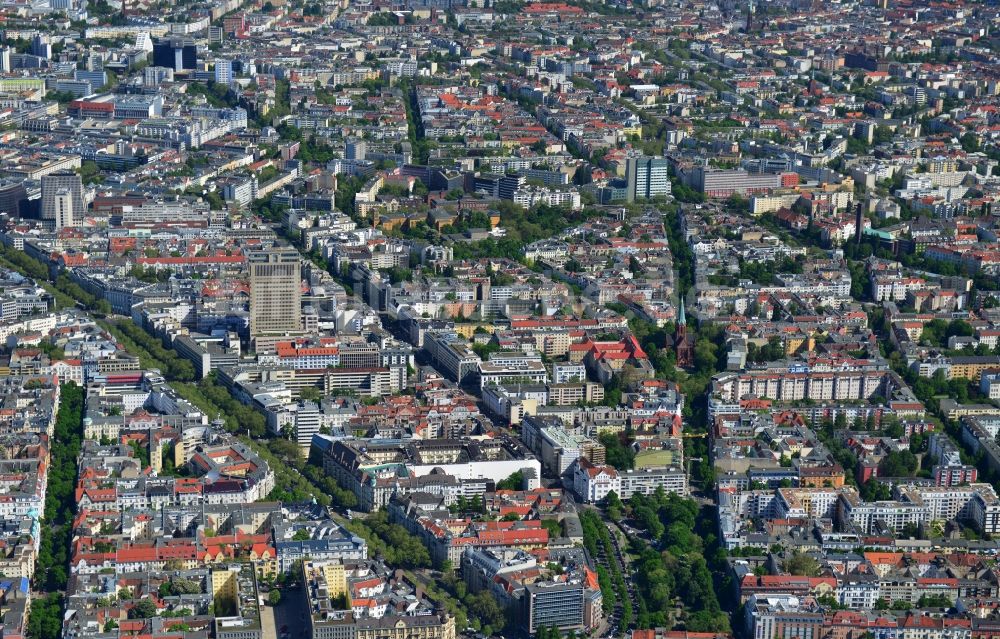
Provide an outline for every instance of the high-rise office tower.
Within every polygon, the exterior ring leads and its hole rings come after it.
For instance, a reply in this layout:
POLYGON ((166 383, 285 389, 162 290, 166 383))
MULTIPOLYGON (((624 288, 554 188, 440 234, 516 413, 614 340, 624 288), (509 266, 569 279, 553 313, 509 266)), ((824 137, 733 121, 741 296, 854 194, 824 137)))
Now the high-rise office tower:
POLYGON ((0 213, 6 214, 17 217, 21 215, 21 211, 23 204, 27 199, 28 195, 22 180, 17 178, 6 180, 0 180, 0 213))
POLYGON ((195 69, 197 65, 197 46, 193 40, 181 38, 167 38, 157 41, 153 46, 153 65, 165 67, 178 71, 189 69, 195 69))
POLYGON ((157 87, 161 82, 168 81, 173 81, 174 73, 173 69, 165 67, 146 67, 143 71, 144 78, 142 83, 147 87, 157 87))
POLYGON ((643 156, 626 159, 626 201, 631 202, 637 199, 648 199, 660 195, 669 195, 671 191, 671 185, 669 177, 669 162, 664 158, 643 156))
POLYGON ((47 35, 38 34, 32 39, 31 48, 31 54, 40 57, 47 59, 52 59, 52 43, 47 35))
POLYGON ((250 273, 250 330, 252 335, 276 334, 299 331, 301 327, 301 293, 300 254, 293 248, 275 248, 270 250, 250 253, 248 257, 250 273))
POLYGON ((351 138, 346 141, 345 158, 349 160, 365 160, 366 158, 367 145, 365 141, 357 138, 351 138))
POLYGON ((74 226, 74 218, 73 195, 69 189, 60 189, 55 195, 54 199, 55 211, 55 230, 74 226))
POLYGON ((221 84, 228 85, 232 82, 233 76, 233 65, 231 60, 223 59, 220 58, 215 60, 214 76, 215 74, 215 82, 221 84))
POLYGON ((69 220, 70 224, 62 226, 72 226, 75 218, 83 215, 86 209, 82 182, 79 175, 71 171, 58 171, 41 177, 41 219, 54 222, 57 228, 62 228, 59 224, 60 209, 57 199, 62 191, 67 191, 69 200, 69 206, 63 209, 63 221, 69 220), (67 212, 69 217, 64 217, 67 212))

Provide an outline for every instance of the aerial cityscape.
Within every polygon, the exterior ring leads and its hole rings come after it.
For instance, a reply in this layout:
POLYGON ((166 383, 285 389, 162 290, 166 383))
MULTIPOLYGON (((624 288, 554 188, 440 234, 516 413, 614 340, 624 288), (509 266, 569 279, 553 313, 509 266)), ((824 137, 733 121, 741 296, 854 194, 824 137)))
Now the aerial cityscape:
POLYGON ((1000 6, 993 0, 0 0, 0 639, 1000 639, 1000 209, 1000 6))

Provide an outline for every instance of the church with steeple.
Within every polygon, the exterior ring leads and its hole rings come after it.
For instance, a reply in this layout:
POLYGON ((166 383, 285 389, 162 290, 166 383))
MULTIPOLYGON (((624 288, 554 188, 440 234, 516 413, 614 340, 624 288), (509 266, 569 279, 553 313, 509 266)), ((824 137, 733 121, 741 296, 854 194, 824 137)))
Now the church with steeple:
POLYGON ((687 325, 684 300, 681 299, 677 322, 674 335, 673 344, 676 355, 676 365, 680 367, 690 367, 693 363, 693 346, 690 338, 687 333, 687 325))

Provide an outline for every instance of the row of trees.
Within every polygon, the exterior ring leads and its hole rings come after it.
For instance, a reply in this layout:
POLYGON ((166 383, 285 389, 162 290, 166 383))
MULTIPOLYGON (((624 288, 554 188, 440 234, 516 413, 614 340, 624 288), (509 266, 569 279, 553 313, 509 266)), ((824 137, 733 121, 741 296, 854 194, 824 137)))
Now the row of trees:
POLYGON ((246 422, 241 422, 249 411, 255 414, 257 419, 264 419, 258 413, 232 399, 230 395, 210 377, 196 385, 188 383, 176 383, 172 385, 180 396, 211 416, 219 415, 223 420, 224 428, 229 432, 240 435, 240 439, 249 446, 268 463, 275 473, 275 487, 269 495, 270 499, 293 503, 314 500, 323 506, 336 505, 346 508, 356 507, 356 499, 353 493, 340 487, 334 479, 326 475, 319 466, 305 463, 295 443, 282 439, 273 439, 264 444, 259 441, 263 436, 263 426, 256 423, 251 424, 251 437, 245 436, 246 422), (229 399, 221 406, 213 400, 229 399), (238 408, 238 415, 231 414, 228 409, 238 408), (252 436, 259 428, 262 435, 252 436), (236 406, 231 405, 229 401, 234 401, 236 406))
POLYGON ((607 614, 615 609, 619 602, 622 607, 620 627, 626 629, 632 625, 635 615, 631 599, 618 563, 616 559, 609 532, 598 514, 590 510, 582 510, 580 515, 585 547, 592 557, 597 557, 602 553, 606 559, 607 567, 598 566, 598 581, 602 592, 604 609, 607 614))
POLYGON ((86 309, 94 312, 100 315, 106 315, 111 313, 112 309, 109 302, 88 292, 70 278, 67 273, 61 271, 55 280, 55 288, 62 293, 84 305, 86 309))
POLYGON ((50 273, 48 265, 21 252, 0 243, 0 263, 8 267, 36 280, 54 296, 57 306, 64 308, 79 305, 98 314, 109 314, 112 310, 108 302, 89 293, 76 283, 72 281, 66 273, 60 273, 55 279, 53 285, 46 284, 50 277, 50 273))
POLYGON ((32 258, 22 251, 18 251, 0 243, 0 257, 6 262, 10 264, 12 268, 31 278, 44 281, 49 279, 49 269, 41 262, 32 258))
POLYGON ((640 605, 638 623, 640 627, 678 626, 693 632, 730 632, 729 620, 719 601, 707 556, 720 565, 725 565, 725 551, 717 547, 710 520, 702 515, 696 502, 659 489, 652 495, 635 494, 629 501, 628 508, 637 526, 659 541, 662 551, 658 552, 642 541, 633 541, 633 552, 639 556, 635 563, 640 605), (677 619, 671 610, 683 611, 683 616, 677 619))
POLYGON ((48 474, 43 526, 34 577, 35 588, 50 593, 42 600, 33 602, 28 629, 29 635, 35 639, 57 639, 61 634, 62 598, 59 592, 65 590, 74 512, 74 490, 77 477, 77 458, 81 449, 84 390, 71 381, 60 386, 60 402, 50 446, 51 463, 48 474))
MULTIPOLYGON (((684 405, 685 422, 696 430, 705 423, 707 407, 705 394, 712 377, 726 361, 720 357, 720 345, 723 341, 721 325, 688 326, 688 339, 694 339, 694 365, 688 371, 676 368, 676 354, 672 348, 664 348, 667 338, 675 332, 675 327, 671 322, 659 327, 629 311, 625 305, 616 302, 606 305, 610 309, 629 317, 629 328, 649 357, 658 378, 676 382, 684 394, 693 400, 684 405)), ((674 204, 656 203, 664 213, 664 224, 677 272, 677 295, 683 299, 694 278, 692 253, 681 228, 679 208, 674 204)), ((700 463, 692 467, 692 481, 706 485, 714 482, 714 472, 710 464, 700 463)), ((706 458, 707 453, 705 440, 685 439, 685 451, 688 458, 706 458)), ((614 379, 605 389, 605 404, 610 404, 609 393, 617 401, 623 384, 621 379, 614 379)), ((625 468, 630 467, 627 452, 616 459, 625 468)), ((612 442, 611 449, 621 450, 612 442)), ((609 456, 616 453, 609 449, 609 456)))
POLYGON ((194 367, 192 363, 172 349, 165 348, 160 340, 150 334, 129 320, 121 319, 111 323, 118 338, 128 350, 142 356, 148 356, 154 366, 158 367, 169 380, 188 382, 194 380, 196 375, 194 367))
POLYGON ((506 612, 487 589, 476 593, 469 592, 466 583, 451 569, 444 571, 441 582, 452 596, 456 602, 460 603, 466 614, 467 623, 477 631, 489 636, 509 625, 513 626, 512 622, 516 607, 506 612))
MULTIPOLYGON (((139 327, 126 320, 102 323, 129 351, 138 355, 144 366, 160 368, 179 394, 212 417, 221 416, 225 429, 234 434, 249 433, 243 440, 268 462, 276 474, 276 487, 270 498, 293 502, 314 500, 324 505, 334 504, 346 508, 356 507, 356 498, 351 492, 342 488, 318 466, 305 463, 294 444, 283 440, 273 440, 265 447, 256 441, 266 436, 266 422, 263 415, 238 401, 211 376, 194 384, 189 382, 195 378, 193 366, 139 327)), ((91 310, 111 312, 106 300, 99 300, 62 273, 56 279, 56 296, 62 296, 61 306, 72 306, 78 302, 91 310)), ((0 245, 0 259, 16 270, 41 281, 49 278, 48 268, 39 261, 0 245)), ((43 536, 38 565, 42 568, 47 564, 45 550, 50 546, 53 582, 65 582, 68 543, 47 545, 43 536)), ((76 479, 75 463, 76 453, 71 454, 72 466, 58 465, 53 468, 71 468, 66 479, 70 496, 76 479)), ((50 482, 60 482, 60 476, 50 473, 50 482)), ((57 441, 64 443, 71 440, 59 437, 57 429, 57 441)), ((49 495, 57 494, 50 483, 49 495)), ((82 412, 82 390, 78 390, 82 412)), ((52 514, 47 512, 46 519, 51 520, 52 514)), ((79 451, 79 440, 74 444, 79 451)), ((68 497, 63 503, 71 503, 68 497)))
POLYGON ((413 153, 415 163, 424 165, 428 163, 431 148, 437 144, 424 136, 423 124, 420 114, 416 89, 407 81, 400 82, 400 88, 406 97, 404 104, 408 130, 408 137, 413 153))
POLYGON ((228 390, 216 381, 216 377, 214 373, 198 381, 196 391, 221 410, 221 414, 228 432, 246 434, 253 439, 260 439, 266 437, 266 420, 261 413, 235 399, 228 390))
POLYGON ((32 639, 57 639, 61 636, 64 599, 61 593, 51 593, 41 597, 32 597, 31 606, 27 629, 27 635, 32 639))
MULTIPOLYGON (((353 492, 340 486, 338 482, 324 471, 321 462, 317 459, 313 459, 311 463, 306 463, 296 451, 292 452, 286 444, 292 443, 281 439, 273 439, 268 444, 268 448, 273 451, 280 446, 285 450, 284 454, 280 455, 281 461, 289 467, 293 468, 313 486, 319 489, 324 495, 328 496, 334 506, 345 509, 357 508, 358 503, 357 499, 353 492)), ((276 495, 271 499, 279 499, 276 495)))
POLYGON ((388 564, 408 569, 429 568, 432 564, 429 550, 420 539, 412 535, 400 525, 389 523, 387 511, 381 510, 371 514, 363 519, 355 519, 347 524, 347 528, 367 540, 370 554, 375 557, 381 556, 388 564))
POLYGON ((302 464, 301 460, 291 463, 285 461, 286 457, 275 455, 272 451, 272 445, 280 440, 271 440, 266 446, 243 436, 242 439, 256 451, 269 465, 275 472, 275 487, 268 496, 269 499, 290 503, 300 503, 315 500, 319 505, 328 506, 333 505, 333 500, 329 493, 319 486, 312 482, 298 471, 298 464, 302 464))
POLYGON ((288 502, 301 502, 315 499, 317 503, 345 508, 357 507, 357 499, 352 492, 342 487, 331 477, 324 472, 319 463, 308 463, 303 458, 297 444, 289 440, 277 438, 268 440, 265 445, 260 442, 266 435, 266 420, 259 412, 233 398, 229 392, 217 382, 213 373, 196 384, 173 384, 180 395, 211 416, 221 416, 225 430, 237 435, 263 458, 275 472, 275 487, 268 498, 288 502))

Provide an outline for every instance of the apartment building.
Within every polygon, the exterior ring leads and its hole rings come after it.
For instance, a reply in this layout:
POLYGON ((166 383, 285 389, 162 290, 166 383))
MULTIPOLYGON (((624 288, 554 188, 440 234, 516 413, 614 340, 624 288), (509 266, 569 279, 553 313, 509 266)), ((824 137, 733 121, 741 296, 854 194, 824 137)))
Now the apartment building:
POLYGON ((528 384, 543 384, 548 382, 548 373, 546 367, 541 361, 525 357, 511 362, 497 362, 493 360, 486 362, 480 362, 479 366, 480 388, 495 384, 499 385, 527 383, 528 384))
POLYGON ((439 502, 428 499, 428 495, 414 494, 406 497, 396 497, 391 500, 388 507, 390 521, 401 525, 411 533, 420 537, 430 550, 431 558, 436 566, 443 566, 448 561, 452 567, 459 567, 464 553, 469 549, 516 549, 531 551, 545 548, 549 541, 548 530, 541 526, 541 520, 497 521, 470 521, 464 518, 454 520, 447 510, 438 509, 439 502))
POLYGON ((460 341, 456 333, 452 332, 427 331, 424 336, 424 348, 432 358, 435 364, 453 380, 462 383, 470 380, 479 372, 482 361, 478 355, 471 349, 467 343, 460 341))
POLYGON ((888 397, 887 387, 891 382, 888 368, 883 365, 869 366, 854 368, 828 369, 801 364, 790 363, 772 365, 765 368, 748 370, 742 373, 721 373, 713 379, 712 391, 725 401, 736 402, 748 396, 783 401, 800 401, 863 400, 878 394, 888 397))
POLYGON ((754 174, 743 170, 733 169, 719 169, 703 167, 695 167, 686 177, 690 186, 711 198, 727 198, 734 194, 745 196, 760 193, 765 193, 773 189, 790 187, 798 184, 798 176, 794 173, 773 174, 765 173, 754 174))
POLYGON ((538 461, 512 440, 465 440, 453 439, 415 440, 405 443, 382 440, 332 440, 322 437, 314 441, 321 455, 324 471, 334 477, 340 485, 351 490, 358 498, 360 510, 367 511, 386 506, 394 494, 404 495, 414 490, 445 495, 470 497, 484 492, 487 482, 497 483, 519 470, 535 478, 541 477, 541 467, 538 461))
POLYGON ((604 500, 612 490, 622 499, 626 500, 636 493, 647 495, 653 494, 659 489, 681 495, 687 495, 687 475, 680 467, 651 467, 626 470, 618 470, 611 466, 595 464, 582 457, 576 461, 572 471, 574 492, 586 503, 595 503, 604 500))
POLYGON ((669 177, 669 160, 662 158, 643 156, 628 158, 625 163, 626 202, 632 202, 638 199, 647 199, 671 194, 671 183, 669 177))
POLYGON ((786 638, 805 639, 819 639, 824 616, 817 606, 790 594, 773 594, 760 596, 753 594, 744 605, 745 626, 749 631, 749 636, 753 639, 782 639, 786 638))

